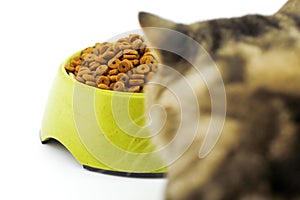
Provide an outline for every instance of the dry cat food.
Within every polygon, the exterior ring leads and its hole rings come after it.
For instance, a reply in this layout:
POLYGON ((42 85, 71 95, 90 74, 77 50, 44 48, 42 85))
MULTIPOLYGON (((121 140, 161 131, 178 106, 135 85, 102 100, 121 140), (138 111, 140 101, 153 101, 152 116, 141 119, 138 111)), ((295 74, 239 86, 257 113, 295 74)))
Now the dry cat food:
POLYGON ((157 69, 157 61, 143 40, 142 36, 135 34, 130 34, 129 37, 122 38, 113 43, 106 42, 102 43, 96 43, 93 47, 89 47, 83 50, 80 55, 73 57, 70 62, 65 65, 65 68, 71 77, 72 75, 76 80, 85 84, 102 89, 129 92, 143 92, 145 83, 153 76, 157 69))

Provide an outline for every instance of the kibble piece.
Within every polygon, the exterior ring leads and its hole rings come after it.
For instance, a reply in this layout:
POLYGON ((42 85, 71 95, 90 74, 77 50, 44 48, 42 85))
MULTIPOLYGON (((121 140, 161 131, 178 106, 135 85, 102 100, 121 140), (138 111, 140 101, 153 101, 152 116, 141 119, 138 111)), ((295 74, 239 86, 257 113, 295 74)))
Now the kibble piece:
POLYGON ((131 74, 136 74, 137 72, 136 73, 136 68, 132 68, 130 71, 133 73, 131 74))
POLYGON ((119 59, 123 56, 123 52, 121 51, 119 51, 114 57, 114 58, 119 59))
POLYGON ((80 76, 76 76, 75 79, 80 82, 83 83, 85 83, 85 80, 80 76))
POLYGON ((107 77, 110 79, 110 82, 116 82, 117 80, 117 76, 116 75, 112 75, 107 77))
POLYGON ((117 69, 121 61, 119 59, 113 58, 109 60, 108 63, 109 68, 113 69, 117 69))
POLYGON ((94 76, 93 76, 89 74, 83 74, 82 77, 84 80, 94 82, 95 80, 94 76))
POLYGON ((82 75, 87 74, 91 72, 89 68, 85 67, 81 67, 79 70, 77 75, 80 76, 84 76, 82 75))
POLYGON ((110 79, 106 76, 100 76, 97 81, 98 84, 104 84, 108 86, 109 86, 110 82, 110 79))
POLYGON ((84 57, 84 61, 90 62, 94 61, 97 56, 93 54, 89 54, 84 57))
POLYGON ((124 51, 123 49, 123 54, 128 55, 138 55, 138 51, 133 49, 125 49, 124 51))
POLYGON ((119 43, 124 43, 129 44, 129 39, 125 37, 123 38, 121 38, 116 41, 119 43))
POLYGON ((97 87, 97 84, 95 82, 91 81, 87 81, 84 83, 90 86, 97 87))
POLYGON ((139 58, 138 57, 137 55, 133 55, 129 54, 131 55, 127 54, 129 55, 123 55, 124 60, 125 59, 132 60, 139 58))
POLYGON ((132 70, 131 70, 126 73, 129 78, 131 78, 133 74, 132 70))
POLYGON ((114 42, 116 43, 113 43, 112 47, 113 51, 117 52, 120 51, 119 45, 121 44, 118 42, 114 42))
POLYGON ((89 47, 85 49, 84 48, 83 53, 90 53, 93 49, 93 47, 89 47))
POLYGON ((121 81, 125 83, 127 83, 129 79, 129 77, 124 73, 119 73, 117 76, 116 81, 121 81))
POLYGON ((135 49, 139 49, 142 43, 143 43, 142 40, 138 39, 136 39, 132 44, 132 48, 135 49))
POLYGON ((104 54, 107 50, 108 49, 110 48, 110 45, 106 44, 102 44, 102 46, 100 48, 100 54, 104 54))
POLYGON ((150 67, 146 64, 141 64, 143 65, 139 65, 136 69, 136 72, 141 74, 145 74, 149 72, 150 72, 150 67))
POLYGON ((114 89, 115 83, 116 82, 114 82, 110 84, 109 89, 112 90, 114 89))
POLYGON ((123 60, 119 63, 118 70, 122 73, 129 71, 132 67, 133 69, 133 66, 131 62, 129 60, 125 59, 126 60, 123 60))
POLYGON ((139 60, 137 59, 133 59, 135 60, 131 60, 132 64, 135 66, 139 65, 139 60))
POLYGON ((107 60, 108 59, 112 58, 115 54, 113 51, 107 51, 103 54, 103 58, 107 60))
POLYGON ((95 61, 94 61, 90 63, 89 64, 89 69, 93 71, 97 69, 100 65, 100 63, 95 61))
POLYGON ((80 70, 81 66, 82 65, 77 65, 75 69, 76 73, 77 72, 80 70))
POLYGON ((132 86, 128 88, 127 91, 130 92, 139 92, 140 90, 140 86, 132 86))
POLYGON ((80 60, 76 60, 72 59, 71 64, 73 66, 81 65, 82 63, 82 61, 80 60))
POLYGON ((81 57, 77 55, 78 56, 75 56, 71 59, 76 61, 81 60, 81 57))
POLYGON ((121 81, 117 81, 119 82, 116 82, 114 86, 114 90, 119 91, 124 91, 125 89, 125 84, 121 81))
POLYGON ((146 82, 142 79, 130 79, 129 82, 130 85, 133 86, 139 85, 140 86, 144 84, 146 82))
POLYGON ((130 34, 129 37, 129 41, 132 42, 138 39, 141 39, 141 36, 138 34, 130 34))
POLYGON ((107 62, 107 61, 101 54, 100 56, 96 56, 95 59, 95 61, 99 62, 101 64, 106 64, 107 62))
POLYGON ((98 88, 108 90, 110 89, 109 86, 108 86, 105 84, 98 84, 98 88))
POLYGON ((117 75, 119 73, 118 69, 112 69, 110 70, 109 70, 108 74, 111 75, 117 75))
POLYGON ((149 48, 147 48, 146 47, 145 52, 143 56, 149 56, 153 57, 153 56, 149 48))
POLYGON ((96 74, 103 75, 101 74, 106 74, 109 70, 108 66, 104 65, 100 65, 96 70, 96 74))
POLYGON ((98 56, 100 52, 97 48, 93 48, 93 49, 90 53, 98 56))
POLYGON ((145 53, 146 45, 144 42, 140 45, 139 50, 139 54, 142 55, 145 53))
POLYGON ((75 71, 75 67, 68 64, 66 66, 65 64, 65 69, 71 72, 74 72, 75 71))
POLYGON ((130 78, 133 79, 144 79, 145 77, 145 75, 143 74, 132 74, 130 78))
POLYGON ((119 45, 120 50, 131 49, 132 48, 130 44, 128 43, 123 42, 123 43, 119 45))
POLYGON ((152 56, 148 55, 145 56, 145 55, 140 59, 140 63, 143 64, 153 64, 154 62, 154 58, 152 56))

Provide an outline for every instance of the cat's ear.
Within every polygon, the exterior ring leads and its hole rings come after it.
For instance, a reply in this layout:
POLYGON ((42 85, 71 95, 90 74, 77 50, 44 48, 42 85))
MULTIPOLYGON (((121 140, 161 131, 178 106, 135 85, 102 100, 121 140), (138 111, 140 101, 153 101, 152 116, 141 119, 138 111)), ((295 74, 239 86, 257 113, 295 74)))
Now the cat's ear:
POLYGON ((175 67, 174 63, 179 63, 177 62, 182 61, 182 57, 185 58, 190 55, 190 48, 189 50, 190 39, 188 36, 188 25, 174 23, 174 22, 167 20, 155 15, 143 12, 140 12, 138 18, 139 16, 139 21, 147 40, 150 44, 152 48, 154 48, 159 58, 162 63, 170 66, 175 67))
POLYGON ((139 14, 138 16, 140 24, 142 28, 147 27, 157 27, 170 29, 174 29, 176 27, 176 23, 173 22, 162 18, 158 16, 149 13, 143 12, 139 12, 139 14))
POLYGON ((288 0, 284 6, 277 12, 280 13, 286 13, 295 14, 299 15, 300 11, 300 1, 298 0, 288 0))

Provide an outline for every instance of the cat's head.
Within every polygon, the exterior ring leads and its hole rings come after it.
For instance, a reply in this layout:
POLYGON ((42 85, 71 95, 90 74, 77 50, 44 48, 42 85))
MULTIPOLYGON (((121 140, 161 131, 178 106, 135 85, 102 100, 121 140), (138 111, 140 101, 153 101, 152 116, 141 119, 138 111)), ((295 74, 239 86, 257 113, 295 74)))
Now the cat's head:
POLYGON ((184 70, 188 68, 188 62, 185 61, 194 57, 198 54, 197 49, 193 48, 193 40, 190 36, 191 32, 188 25, 176 23, 162 18, 158 16, 149 13, 139 12, 139 18, 140 24, 151 46, 154 47, 161 63, 165 65, 170 66, 180 72, 184 74, 184 70))
MULTIPOLYGON (((163 134, 159 136, 159 143, 164 145, 171 141, 183 120, 195 123, 197 115, 197 106, 202 106, 201 111, 211 109, 210 94, 207 89, 206 77, 196 72, 193 63, 213 66, 218 68, 210 75, 210 81, 219 80, 220 73, 228 92, 233 92, 226 97, 238 100, 241 96, 256 90, 262 89, 275 94, 300 95, 298 88, 300 84, 299 56, 300 52, 300 20, 297 16, 300 0, 290 0, 280 11, 271 16, 253 15, 247 15, 242 17, 210 20, 187 25, 173 22, 148 13, 139 13, 140 24, 151 47, 155 49, 160 61, 164 66, 160 67, 152 80, 155 84, 146 85, 146 104, 148 108, 154 105, 160 105, 165 112, 154 108, 151 127, 154 132, 160 129, 163 134), (201 59, 201 48, 194 48, 194 41, 206 50, 214 62, 206 63, 207 59, 201 59), (191 103, 194 99, 193 93, 187 93, 187 84, 201 102, 197 105, 191 103), (185 110, 189 112, 188 116, 182 118, 182 109, 183 105, 185 110), (236 91, 232 89, 235 85, 239 85, 236 91), (171 91, 177 89, 178 94, 171 91)), ((239 112, 231 102, 227 102, 229 112, 239 112)), ((180 138, 179 144, 184 139, 180 138)))
MULTIPOLYGON (((251 81, 260 87, 269 87, 269 85, 265 85, 266 79, 276 77, 286 77, 281 80, 276 81, 283 84, 286 80, 295 79, 292 75, 297 73, 285 74, 289 71, 279 67, 274 71, 276 65, 283 65, 282 60, 292 61, 296 60, 294 55, 287 53, 298 51, 300 46, 299 38, 300 20, 298 13, 300 8, 300 0, 289 0, 280 10, 273 15, 267 16, 257 14, 247 15, 241 17, 216 19, 189 24, 176 23, 162 18, 152 14, 143 12, 139 13, 139 21, 145 35, 151 45, 155 48, 161 63, 173 69, 182 74, 187 73, 193 66, 193 62, 199 63, 199 58, 202 54, 201 49, 205 49, 216 64, 222 76, 224 83, 243 83, 251 81), (192 45, 196 41, 202 48, 197 48, 192 45), (258 77, 265 77, 260 80, 254 80, 258 77), (267 64, 270 68, 259 66, 267 64), (171 51, 167 51, 163 48, 171 49, 171 51)), ((168 72, 163 68, 158 76, 163 75, 164 79, 172 79, 168 72)), ((296 64, 292 62, 288 65, 295 66, 296 64)), ((277 86, 271 89, 273 92, 277 86)), ((172 77, 177 80, 179 77, 172 77)), ((285 88, 279 91, 284 92, 285 88)))
MULTIPOLYGON (((148 13, 139 13, 139 20, 145 34, 147 41, 154 50, 158 57, 161 64, 158 68, 158 70, 146 87, 146 103, 147 109, 151 110, 151 123, 150 130, 157 136, 153 138, 162 146, 172 143, 170 146, 182 153, 193 139, 197 131, 198 124, 200 113, 198 98, 202 94, 202 105, 206 102, 205 98, 209 98, 209 95, 203 95, 207 90, 205 80, 203 78, 203 73, 211 73, 211 71, 207 71, 197 68, 198 64, 209 65, 209 66, 214 64, 202 46, 193 37, 194 32, 189 25, 179 24, 148 13), (187 132, 192 134, 187 136, 187 132)), ((217 68, 213 68, 215 74, 219 75, 217 68)), ((170 158, 170 155, 165 156, 170 158)))

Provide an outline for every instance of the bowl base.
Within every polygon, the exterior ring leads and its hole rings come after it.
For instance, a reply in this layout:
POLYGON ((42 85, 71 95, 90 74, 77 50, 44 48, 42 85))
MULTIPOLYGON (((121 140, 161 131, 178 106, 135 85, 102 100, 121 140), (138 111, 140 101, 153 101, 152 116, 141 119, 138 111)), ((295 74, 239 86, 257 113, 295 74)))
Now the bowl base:
POLYGON ((158 173, 160 172, 154 173, 156 172, 148 173, 144 173, 128 172, 114 171, 110 170, 106 170, 92 167, 84 165, 83 164, 83 168, 88 170, 90 171, 97 172, 109 175, 121 176, 125 177, 138 178, 164 178, 166 175, 166 173, 158 173))

